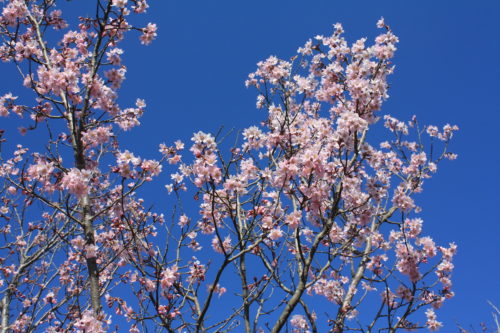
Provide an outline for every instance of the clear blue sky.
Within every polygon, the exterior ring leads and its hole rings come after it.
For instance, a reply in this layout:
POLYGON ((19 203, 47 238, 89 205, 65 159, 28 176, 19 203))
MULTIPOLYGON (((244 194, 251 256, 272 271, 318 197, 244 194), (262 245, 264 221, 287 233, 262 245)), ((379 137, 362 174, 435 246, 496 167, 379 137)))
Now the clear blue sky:
MULTIPOLYGON (((460 155, 458 160, 441 164, 438 174, 426 184, 425 190, 417 199, 423 210, 426 232, 442 245, 454 240, 460 247, 455 263, 454 284, 456 297, 443 306, 438 315, 445 325, 443 332, 455 332, 455 322, 467 325, 492 320, 486 299, 500 304, 500 138, 500 83, 500 1, 398 1, 271 0, 233 1, 182 1, 162 0, 151 2, 150 18, 159 24, 159 39, 150 47, 129 55, 129 73, 127 83, 134 95, 143 96, 149 102, 149 112, 143 119, 143 127, 134 132, 150 133, 149 143, 180 138, 187 139, 194 130, 216 131, 220 125, 239 128, 259 122, 265 115, 255 108, 255 91, 244 87, 243 82, 247 74, 255 69, 256 62, 273 54, 287 59, 311 36, 331 33, 331 24, 342 22, 350 40, 365 36, 371 38, 378 32, 374 24, 382 15, 400 38, 399 49, 394 60, 396 71, 391 80, 390 98, 383 111, 405 120, 415 113, 423 123, 442 125, 448 122, 458 125, 461 129, 452 144, 452 150, 460 155)), ((134 143, 140 150, 146 143, 141 140, 134 143)))
MULTIPOLYGON (((234 1, 151 0, 149 12, 142 19, 158 23, 159 37, 149 48, 141 47, 134 36, 126 45, 127 80, 121 91, 121 105, 132 104, 136 97, 146 98, 148 110, 142 120, 142 126, 125 135, 124 146, 145 156, 157 156, 157 144, 163 142, 171 143, 178 138, 188 141, 192 133, 199 130, 216 131, 222 124, 227 128, 243 128, 259 122, 265 117, 262 110, 255 110, 255 90, 243 87, 247 74, 255 70, 258 61, 270 55, 288 58, 309 38, 317 34, 329 34, 333 23, 342 22, 350 41, 363 37, 373 38, 378 32, 374 24, 382 15, 401 40, 395 59, 396 71, 391 78, 390 100, 385 104, 383 112, 405 120, 416 114, 422 123, 441 125, 447 123, 456 124, 461 128, 450 149, 459 155, 458 161, 442 163, 436 177, 427 182, 424 193, 417 197, 418 204, 423 207, 424 230, 441 245, 455 240, 460 249, 455 261, 454 286, 456 297, 445 304, 437 315, 445 325, 441 332, 455 332, 455 322, 467 325, 491 320, 490 309, 485 301, 490 300, 500 306, 500 168, 499 163, 500 83, 500 1, 433 0, 405 1, 266 0, 234 1)), ((11 82, 1 79, 0 94, 13 90, 11 82)))

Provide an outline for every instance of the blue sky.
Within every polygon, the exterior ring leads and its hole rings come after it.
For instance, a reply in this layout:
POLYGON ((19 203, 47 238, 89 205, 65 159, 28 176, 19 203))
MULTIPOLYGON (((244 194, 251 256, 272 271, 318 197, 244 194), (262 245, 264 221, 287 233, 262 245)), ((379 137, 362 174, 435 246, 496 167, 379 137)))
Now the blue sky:
MULTIPOLYGON (((383 111, 404 120, 416 114, 422 123, 442 125, 448 122, 461 128, 450 148, 460 156, 458 160, 441 164, 438 175, 426 183, 424 192, 416 198, 423 208, 424 228, 441 245, 455 240, 459 247, 454 276, 455 298, 445 304, 438 314, 445 325, 443 332, 456 331, 454 324, 458 322, 465 326, 491 320, 490 309, 486 301, 500 302, 500 215, 498 211, 500 180, 498 124, 500 120, 499 85, 500 31, 500 1, 293 1, 289 0, 217 1, 152 1, 149 19, 159 24, 159 39, 147 49, 133 48, 138 53, 129 53, 129 72, 127 86, 148 101, 149 111, 143 119, 144 126, 135 132, 149 133, 149 143, 188 137, 196 130, 215 131, 221 126, 240 128, 260 122, 265 115, 255 108, 255 90, 245 88, 243 83, 248 73, 254 70, 258 61, 270 55, 288 58, 311 36, 331 33, 331 24, 342 22, 350 41, 363 37, 373 38, 377 33, 375 23, 382 15, 401 40, 394 61, 397 69, 391 79, 390 99, 386 103, 383 111)), ((140 150, 145 145, 140 140, 132 143, 140 150)))
MULTIPOLYGON (((158 40, 145 49, 133 36, 126 44, 127 79, 121 91, 121 105, 132 104, 138 96, 147 100, 148 110, 142 119, 142 126, 124 135, 124 146, 145 156, 157 156, 157 143, 172 142, 179 138, 188 141, 192 133, 199 130, 214 132, 220 127, 241 129, 260 122, 265 116, 264 111, 255 109, 255 91, 244 87, 245 77, 256 68, 256 63, 270 55, 288 58, 309 38, 318 34, 329 34, 335 22, 343 23, 348 41, 353 41, 361 37, 372 38, 378 33, 375 24, 382 15, 401 40, 394 61, 397 70, 391 79, 390 99, 385 103, 383 112, 407 120, 415 113, 422 123, 440 125, 447 123, 456 124, 461 128, 450 148, 460 156, 458 160, 441 164, 437 176, 427 182, 423 193, 417 197, 418 204, 423 207, 424 230, 440 244, 457 243, 460 249, 455 261, 454 286, 456 297, 445 304, 437 315, 445 325, 444 332, 456 331, 455 322, 467 325, 492 320, 487 300, 500 304, 500 215, 498 211, 500 181, 498 125, 500 121, 499 80, 500 37, 500 1, 399 1, 269 0, 235 1, 151 0, 149 13, 141 19, 157 23, 159 28, 158 40)), ((1 80, 0 89, 1 94, 13 90, 10 80, 1 80)), ((23 139, 29 144, 29 136, 23 139)))

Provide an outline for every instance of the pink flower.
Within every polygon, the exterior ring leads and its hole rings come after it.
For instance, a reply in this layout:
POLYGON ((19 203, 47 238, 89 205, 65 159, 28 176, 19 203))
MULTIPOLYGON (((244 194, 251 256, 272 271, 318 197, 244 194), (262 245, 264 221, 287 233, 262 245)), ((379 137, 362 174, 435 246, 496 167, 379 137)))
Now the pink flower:
POLYGON ((57 302, 56 297, 55 299, 55 294, 53 292, 49 292, 43 299, 46 304, 56 304, 57 302))
POLYGON ((295 315, 291 317, 290 323, 293 328, 293 333, 310 333, 309 326, 307 322, 307 321, 303 315, 295 315))
POLYGON ((81 170, 76 168, 72 168, 69 172, 65 174, 61 181, 61 186, 65 189, 69 190, 70 193, 74 194, 80 198, 88 194, 89 188, 88 183, 91 177, 92 173, 90 170, 81 170))
POLYGON ((243 131, 243 134, 244 138, 247 142, 245 146, 255 149, 255 148, 259 148, 263 145, 261 141, 264 137, 262 131, 256 126, 251 126, 243 131))
POLYGON ((419 218, 414 218, 416 219, 406 219, 405 222, 406 227, 408 232, 407 236, 411 238, 415 238, 420 235, 422 228, 422 226, 423 220, 419 218))
POLYGON ((95 318, 90 310, 85 310, 81 318, 75 321, 74 325, 77 329, 77 333, 86 333, 90 332, 95 333, 103 333, 107 332, 103 329, 102 324, 102 322, 101 322, 95 318))
POLYGON ((385 121, 384 126, 393 132, 399 132, 405 135, 409 134, 408 133, 408 128, 406 124, 388 115, 385 115, 384 118, 385 121))
POLYGON ((145 172, 151 175, 152 176, 156 176, 160 174, 162 170, 162 166, 160 163, 160 162, 153 160, 144 160, 141 165, 141 167, 143 170, 145 172))
POLYGON ((433 240, 429 237, 423 237, 418 240, 417 244, 422 245, 424 249, 424 252, 427 257, 431 258, 437 255, 437 249, 435 244, 433 240))
POLYGON ((184 144, 181 140, 177 140, 173 143, 175 144, 175 148, 179 151, 184 149, 184 144))
POLYGON ((128 0, 113 0, 112 3, 112 5, 120 8, 125 8, 127 4, 128 0))
POLYGON ((83 249, 85 245, 85 240, 80 236, 77 237, 71 240, 71 244, 77 249, 83 249))
POLYGON ((119 48, 114 48, 112 49, 106 53, 107 59, 112 65, 120 65, 121 63, 121 55, 123 54, 123 50, 119 48))
POLYGON ((385 22, 383 17, 381 17, 377 22, 377 27, 379 28, 383 28, 385 26, 385 22))
POLYGON ((171 157, 169 158, 168 159, 169 164, 175 164, 179 163, 181 159, 181 155, 176 154, 171 157))
POLYGON ((111 126, 101 126, 83 133, 82 138, 82 142, 89 147, 94 147, 108 142, 110 137, 113 135, 111 126))
MULTIPOLYGON (((27 327, 31 321, 31 317, 27 314, 23 314, 11 324, 10 328, 13 332, 17 333, 26 332, 25 328, 27 328, 27 327)), ((102 332, 98 332, 96 333, 100 333, 102 332)))
POLYGON ((182 215, 179 220, 178 224, 181 228, 186 226, 189 222, 189 218, 185 215, 182 215))
POLYGON ((297 51, 297 53, 301 54, 305 56, 306 55, 312 55, 312 41, 310 38, 303 47, 299 47, 297 51))
POLYGON ((14 106, 13 105, 13 101, 18 98, 11 95, 13 94, 9 93, 5 95, 0 97, 0 116, 6 117, 7 115, 8 117, 9 110, 12 110, 14 106))
POLYGON ((137 157, 132 153, 127 150, 126 150, 123 152, 118 154, 117 158, 117 162, 119 165, 122 164, 126 164, 130 163, 135 166, 136 166, 140 165, 141 161, 141 159, 137 157))
POLYGON ((147 8, 149 8, 149 5, 148 5, 146 0, 137 0, 135 5, 131 7, 133 8, 135 13, 142 13, 146 12, 147 8))
POLYGON ((97 249, 98 249, 96 245, 94 244, 89 244, 85 246, 85 256, 87 259, 96 258, 97 256, 97 249))
POLYGON ((13 0, 3 9, 2 13, 3 17, 7 22, 10 25, 15 25, 17 20, 17 19, 22 18, 27 14, 27 9, 25 4, 24 1, 18 0, 13 0))
POLYGON ((237 193, 241 195, 246 193, 246 187, 245 189, 246 184, 241 177, 236 176, 232 176, 224 183, 224 187, 228 192, 232 192, 237 193))
POLYGON ((392 202, 399 208, 404 211, 408 211, 416 207, 412 198, 406 194, 402 186, 398 186, 398 187, 395 191, 392 202))
POLYGON ((227 254, 230 252, 231 248, 231 238, 228 234, 228 237, 227 235, 222 243, 222 247, 219 245, 221 245, 218 237, 216 235, 212 240, 212 247, 216 253, 227 254))
POLYGON ((112 89, 119 89, 121 85, 124 80, 125 80, 126 68, 122 67, 120 68, 114 68, 107 71, 104 74, 111 84, 112 89))
POLYGON ((336 280, 329 280, 321 278, 313 285, 312 289, 316 294, 325 296, 330 302, 338 303, 336 304, 341 304, 344 294, 344 290, 340 281, 336 280))
POLYGON ((146 105, 143 100, 138 99, 136 103, 136 108, 128 108, 119 112, 119 116, 115 119, 116 124, 121 128, 126 131, 140 124, 139 119, 142 115, 144 113, 144 109, 146 105))
POLYGON ((142 29, 143 33, 140 37, 140 40, 142 44, 147 45, 149 44, 156 38, 157 34, 157 28, 156 24, 150 23, 146 26, 146 27, 142 29))
POLYGON ((296 211, 292 213, 285 218, 285 224, 289 227, 293 229, 295 229, 299 226, 301 219, 302 212, 300 211, 296 211))
POLYGON ((270 231, 268 237, 272 240, 276 240, 282 237, 283 235, 283 231, 278 227, 279 228, 275 228, 270 231))
POLYGON ((155 290, 156 290, 156 286, 155 282, 147 278, 143 279, 141 279, 141 282, 144 286, 146 290, 146 291, 151 292, 155 290))
POLYGON ((437 137, 439 133, 437 127, 432 125, 428 125, 426 130, 429 136, 433 137, 437 137))
POLYGON ((54 163, 52 162, 47 162, 47 161, 43 159, 39 159, 36 164, 31 165, 28 169, 27 172, 30 178, 38 180, 48 180, 50 177, 54 169, 54 163))
POLYGON ((443 326, 441 322, 437 321, 437 317, 433 309, 430 308, 426 310, 425 315, 426 313, 427 320, 426 324, 430 331, 435 331, 442 327, 443 326))
POLYGON ((170 268, 165 269, 162 273, 160 283, 162 288, 165 289, 170 288, 178 278, 178 267, 175 265, 170 268))
POLYGON ((200 282, 205 280, 206 269, 204 265, 200 264, 201 263, 197 260, 193 262, 193 263, 190 267, 189 275, 188 280, 191 283, 196 281, 200 282))
POLYGON ((408 276, 412 282, 416 282, 421 279, 422 276, 418 270, 418 265, 421 259, 419 253, 413 249, 410 245, 402 243, 396 244, 396 256, 398 259, 396 266, 399 271, 403 274, 408 276))

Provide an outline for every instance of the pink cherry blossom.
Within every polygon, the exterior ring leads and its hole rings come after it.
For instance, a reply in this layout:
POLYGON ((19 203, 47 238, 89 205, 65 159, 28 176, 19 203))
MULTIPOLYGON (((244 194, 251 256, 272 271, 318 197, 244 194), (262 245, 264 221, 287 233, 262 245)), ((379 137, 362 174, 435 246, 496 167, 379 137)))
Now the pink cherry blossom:
POLYGON ((80 170, 75 168, 71 168, 63 177, 61 181, 61 186, 65 189, 69 190, 70 193, 74 194, 78 197, 82 197, 88 194, 89 189, 89 185, 88 183, 92 174, 91 170, 80 170))
POLYGON ((156 38, 157 34, 157 28, 156 24, 151 23, 147 23, 149 24, 143 29, 143 33, 140 37, 141 43, 147 45, 149 44, 156 38))
POLYGON ((435 331, 442 327, 442 323, 436 320, 437 318, 434 311, 435 310, 428 308, 425 313, 427 318, 427 320, 426 324, 430 331, 435 331))
POLYGON ((293 316, 290 320, 290 324, 292 325, 294 333, 310 333, 309 326, 306 320, 303 315, 298 315, 298 314, 293 316))
POLYGON ((162 274, 161 280, 160 283, 162 288, 165 289, 170 288, 178 278, 178 272, 177 274, 178 268, 174 265, 173 267, 165 269, 162 274))
POLYGON ((101 322, 94 317, 91 313, 90 311, 85 311, 82 316, 82 317, 75 321, 74 324, 75 328, 77 328, 77 332, 80 333, 91 332, 100 333, 104 333, 107 331, 103 329, 102 322, 101 322))
POLYGON ((112 135, 113 135, 112 131, 111 126, 103 126, 88 131, 83 133, 82 141, 89 147, 95 147, 95 146, 107 143, 112 135))

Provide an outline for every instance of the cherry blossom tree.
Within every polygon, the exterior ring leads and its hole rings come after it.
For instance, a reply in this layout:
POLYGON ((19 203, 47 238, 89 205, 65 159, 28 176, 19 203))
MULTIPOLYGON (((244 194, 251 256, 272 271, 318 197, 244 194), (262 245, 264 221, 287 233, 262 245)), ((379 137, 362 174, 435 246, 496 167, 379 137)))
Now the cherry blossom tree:
POLYGON ((118 104, 118 91, 126 73, 119 45, 128 34, 139 33, 140 44, 148 44, 156 38, 156 25, 134 26, 135 15, 147 12, 146 0, 93 0, 94 17, 65 18, 55 0, 4 0, 0 25, 1 36, 0 59, 17 67, 25 87, 35 96, 32 104, 8 93, 0 97, 0 115, 22 117, 21 133, 43 132, 47 139, 43 146, 24 147, 9 142, 9 132, 2 132, 0 232, 1 332, 139 332, 148 330, 175 332, 308 332, 389 331, 425 328, 435 330, 442 326, 434 313, 452 294, 451 274, 456 245, 439 246, 425 233, 415 198, 442 160, 457 157, 447 149, 457 126, 421 126, 415 117, 407 122, 379 113, 388 91, 387 77, 393 72, 392 60, 398 39, 382 19, 376 25, 383 31, 369 47, 365 38, 348 45, 338 23, 330 36, 317 36, 308 42, 288 61, 273 56, 259 63, 256 72, 249 75, 246 85, 258 89, 257 108, 266 111, 265 121, 242 131, 241 143, 229 148, 219 135, 197 132, 187 153, 181 141, 160 145, 158 159, 148 160, 119 146, 119 135, 137 126, 147 104, 141 99, 126 109, 118 104), (171 168, 171 182, 165 186, 176 204, 164 212, 152 212, 139 196, 142 185, 155 180, 165 167, 171 168), (382 140, 369 129, 385 126, 386 135, 382 140))

